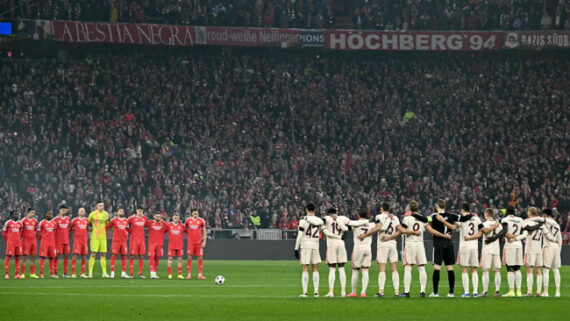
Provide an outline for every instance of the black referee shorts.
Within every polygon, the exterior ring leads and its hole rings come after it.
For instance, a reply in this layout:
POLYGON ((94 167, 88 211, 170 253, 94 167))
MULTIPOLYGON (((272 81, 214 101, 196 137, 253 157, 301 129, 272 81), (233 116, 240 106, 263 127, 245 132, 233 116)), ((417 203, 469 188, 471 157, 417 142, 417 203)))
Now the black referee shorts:
POLYGON ((455 258, 453 244, 451 241, 439 242, 435 241, 434 244, 434 251, 433 264, 438 265, 442 265, 442 261, 447 266, 455 264, 455 258))

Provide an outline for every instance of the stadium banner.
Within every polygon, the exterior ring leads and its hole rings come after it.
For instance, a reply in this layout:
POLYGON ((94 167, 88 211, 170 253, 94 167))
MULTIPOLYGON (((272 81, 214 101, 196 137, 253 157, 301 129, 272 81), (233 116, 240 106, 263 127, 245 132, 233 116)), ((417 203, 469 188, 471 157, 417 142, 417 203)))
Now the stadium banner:
POLYGON ((136 24, 84 22, 66 21, 52 21, 53 39, 59 41, 77 43, 110 43, 152 45, 194 46, 194 38, 193 26, 158 25, 160 24, 136 24))
POLYGON ((245 46, 255 47, 262 46, 273 46, 285 48, 292 46, 301 46, 301 29, 255 28, 226 27, 194 27, 196 44, 203 45, 245 46))
POLYGON ((500 48, 502 41, 503 32, 489 32, 483 31, 479 32, 465 31, 408 31, 404 32, 398 31, 368 31, 346 30, 325 30, 325 47, 329 49, 338 50, 398 50, 421 51, 471 51, 496 50, 500 48))
POLYGON ((542 49, 545 48, 570 48, 570 31, 566 30, 550 30, 548 31, 528 31, 506 32, 504 38, 504 48, 510 48, 542 49))

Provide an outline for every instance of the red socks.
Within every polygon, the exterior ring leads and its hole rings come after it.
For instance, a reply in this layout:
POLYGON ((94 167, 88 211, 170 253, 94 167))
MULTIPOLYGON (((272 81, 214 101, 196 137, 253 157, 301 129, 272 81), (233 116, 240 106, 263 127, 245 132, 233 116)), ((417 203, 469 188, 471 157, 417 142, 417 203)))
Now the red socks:
POLYGON ((125 256, 122 256, 121 259, 121 270, 122 272, 126 272, 126 269, 127 261, 125 256))
POLYGON ((182 266, 180 263, 178 266, 178 275, 181 275, 182 273, 182 266))
POLYGON ((15 272, 18 276, 20 269, 20 258, 21 257, 17 256, 15 258, 15 272))
POLYGON ((5 269, 5 274, 8 274, 9 272, 10 258, 11 258, 10 256, 6 256, 5 259, 4 265, 5 269))
POLYGON ((203 259, 199 259, 198 262, 198 270, 199 274, 202 274, 203 266, 203 259))
POLYGON ((81 274, 85 274, 86 264, 86 259, 84 258, 82 258, 81 265, 81 274))
POLYGON ((45 263, 45 259, 44 258, 40 258, 40 275, 43 275, 44 267, 45 263))
POLYGON ((53 269, 54 273, 53 274, 57 275, 58 273, 58 269, 59 261, 57 255, 55 259, 53 259, 53 269))
POLYGON ((68 272, 69 259, 68 257, 64 257, 63 261, 64 265, 63 268, 64 274, 67 274, 68 272))
POLYGON ((187 274, 190 275, 191 273, 192 264, 192 260, 189 258, 187 261, 187 274))
POLYGON ((112 255, 111 257, 110 264, 111 272, 114 272, 115 271, 115 267, 116 255, 112 255))
POLYGON ((167 269, 168 271, 168 275, 172 275, 172 267, 170 266, 169 265, 167 269))

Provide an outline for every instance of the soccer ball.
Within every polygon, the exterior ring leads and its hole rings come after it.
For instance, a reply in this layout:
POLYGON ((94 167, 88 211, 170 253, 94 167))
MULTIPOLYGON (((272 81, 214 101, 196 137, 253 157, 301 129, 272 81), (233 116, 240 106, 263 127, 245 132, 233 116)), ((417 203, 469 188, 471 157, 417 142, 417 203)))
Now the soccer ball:
POLYGON ((223 285, 225 282, 225 277, 221 275, 217 275, 215 279, 215 283, 218 285, 223 285))

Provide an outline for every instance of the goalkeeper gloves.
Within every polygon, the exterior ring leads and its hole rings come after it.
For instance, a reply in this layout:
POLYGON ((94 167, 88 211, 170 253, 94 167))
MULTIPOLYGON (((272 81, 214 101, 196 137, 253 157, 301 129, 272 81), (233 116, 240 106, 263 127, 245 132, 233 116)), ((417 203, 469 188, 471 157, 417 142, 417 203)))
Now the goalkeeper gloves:
POLYGON ((294 254, 296 259, 299 259, 300 258, 299 251, 300 250, 294 250, 294 254))

